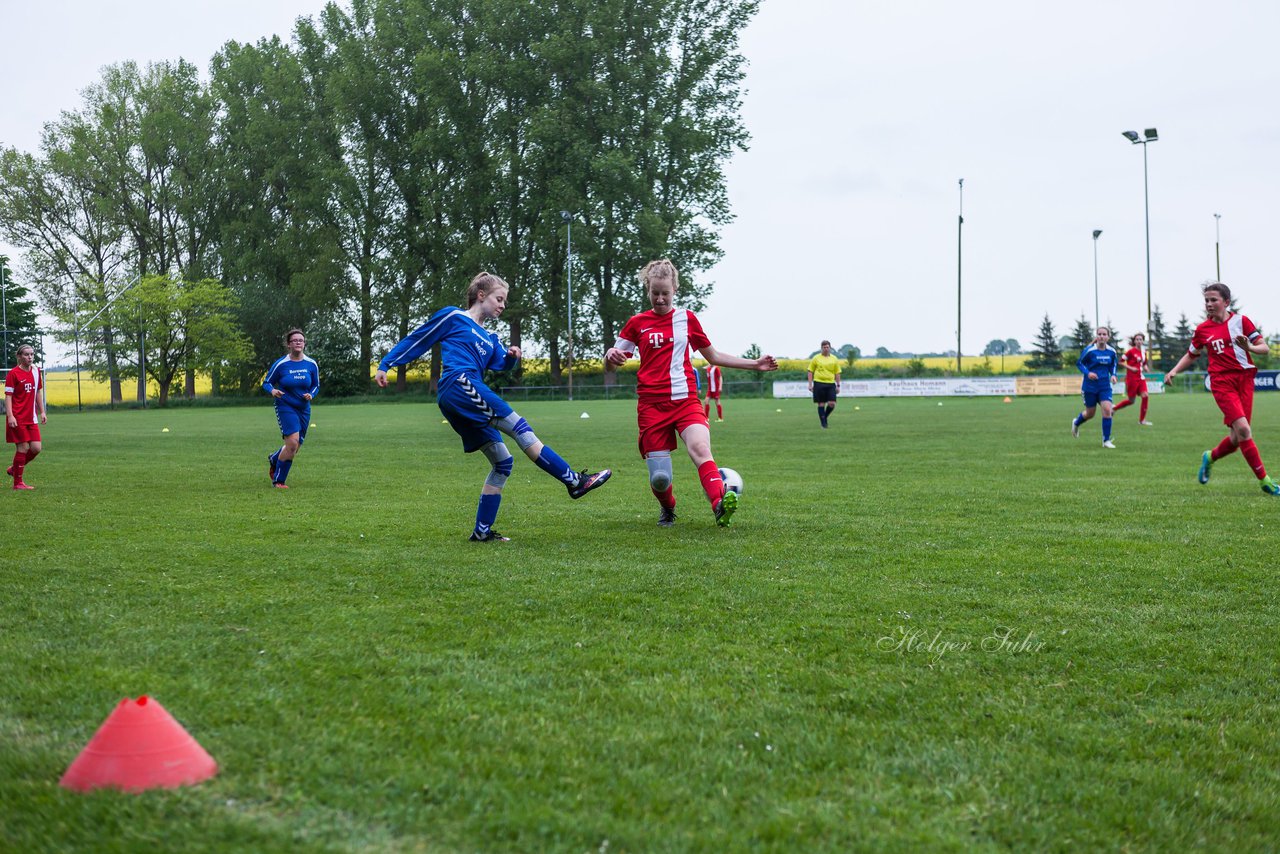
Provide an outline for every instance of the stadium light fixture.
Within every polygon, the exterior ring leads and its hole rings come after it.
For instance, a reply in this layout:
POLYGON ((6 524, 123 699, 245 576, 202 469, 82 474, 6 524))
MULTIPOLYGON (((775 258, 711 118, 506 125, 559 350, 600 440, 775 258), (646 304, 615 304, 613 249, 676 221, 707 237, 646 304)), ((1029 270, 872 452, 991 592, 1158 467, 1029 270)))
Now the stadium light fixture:
POLYGON ((568 344, 566 356, 568 364, 568 400, 573 401, 573 339, 572 316, 572 228, 573 216, 568 210, 562 210, 560 214, 562 221, 567 225, 567 250, 566 271, 568 318, 567 334, 568 344))
POLYGON ((1151 278, 1150 249, 1149 206, 1149 194, 1147 156, 1147 147, 1150 142, 1158 141, 1157 128, 1148 128, 1144 130, 1145 138, 1140 138, 1136 131, 1125 131, 1121 134, 1133 144, 1139 144, 1143 146, 1144 210, 1146 241, 1147 304, 1146 338, 1148 342, 1153 342, 1151 325, 1152 313, 1151 278))

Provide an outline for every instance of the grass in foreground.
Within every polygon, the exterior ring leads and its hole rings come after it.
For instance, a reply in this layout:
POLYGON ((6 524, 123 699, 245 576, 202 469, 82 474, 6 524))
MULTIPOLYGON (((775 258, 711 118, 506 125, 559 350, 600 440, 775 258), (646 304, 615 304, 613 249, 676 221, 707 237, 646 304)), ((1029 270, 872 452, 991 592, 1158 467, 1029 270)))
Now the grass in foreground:
MULTIPOLYGON (((1201 395, 1156 398, 1148 430, 1127 411, 1117 418, 1117 451, 1102 450, 1095 420, 1070 439, 1074 400, 843 400, 826 432, 804 401, 726 401, 727 423, 712 426, 717 461, 743 473, 747 491, 731 529, 716 529, 688 457, 676 456, 680 522, 663 531, 636 451, 633 403, 524 404, 520 411, 573 466, 614 466, 614 481, 578 502, 519 455, 497 525, 513 542, 486 546, 466 542, 486 464, 461 448, 433 405, 315 407, 316 425, 283 492, 269 489, 265 471, 275 423, 269 408, 54 414, 27 494, 5 494, 0 587, 0 847, 25 850, 528 850, 1175 849, 1264 850, 1280 840, 1275 554, 1280 501, 1263 496, 1239 456, 1219 463, 1207 488, 1194 483, 1199 456, 1222 432, 1211 399, 1201 395), (64 792, 56 781, 120 697, 155 695, 222 765, 218 777, 197 787, 135 795, 64 792)), ((1259 395, 1254 428, 1264 457, 1280 472, 1280 396, 1259 395)))

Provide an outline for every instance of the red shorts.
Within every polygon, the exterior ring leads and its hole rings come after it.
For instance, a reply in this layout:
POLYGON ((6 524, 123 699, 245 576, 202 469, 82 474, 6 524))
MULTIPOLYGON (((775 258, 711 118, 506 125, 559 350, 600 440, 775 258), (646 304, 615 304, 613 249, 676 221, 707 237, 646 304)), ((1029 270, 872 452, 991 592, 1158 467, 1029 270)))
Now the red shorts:
POLYGON ((708 399, 713 398, 719 400, 721 397, 721 392, 717 390, 713 392, 708 392, 706 396, 708 399))
POLYGON ((1148 392, 1148 388, 1146 379, 1141 373, 1133 372, 1126 372, 1125 381, 1125 394, 1126 398, 1132 398, 1148 392))
POLYGON ((1232 371, 1210 374, 1210 388, 1213 396, 1224 416, 1224 424, 1229 426, 1241 418, 1250 419, 1254 393, 1254 376, 1252 371, 1232 371))
POLYGON ((41 441, 41 436, 38 424, 20 423, 15 427, 8 426, 6 421, 6 442, 10 444, 17 444, 41 441))
POLYGON ((710 428, 700 402, 697 398, 691 397, 680 401, 640 402, 638 407, 639 437, 639 447, 642 457, 654 451, 674 451, 677 447, 677 436, 690 426, 699 425, 710 428))

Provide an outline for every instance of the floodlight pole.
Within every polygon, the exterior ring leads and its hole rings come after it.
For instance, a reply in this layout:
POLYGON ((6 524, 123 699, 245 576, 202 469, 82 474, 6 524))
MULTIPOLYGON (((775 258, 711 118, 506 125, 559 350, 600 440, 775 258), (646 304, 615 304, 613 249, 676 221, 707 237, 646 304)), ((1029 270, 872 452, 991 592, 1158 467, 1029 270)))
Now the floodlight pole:
POLYGON ((958 376, 962 371, 961 340, 961 319, 962 271, 962 244, 963 214, 963 188, 964 178, 959 180, 960 205, 959 205, 958 228, 957 274, 957 372, 958 376))
POLYGON ((1098 264, 1097 247, 1098 239, 1102 233, 1102 229, 1095 229, 1093 233, 1095 285, 1095 333, 1100 323, 1099 300, 1098 273, 1098 264))
POLYGON ((573 216, 568 210, 561 210, 561 217, 567 227, 567 253, 566 270, 567 292, 568 320, 567 336, 568 340, 567 356, 568 366, 568 400, 573 401, 573 339, 572 316, 572 226, 573 216))
POLYGON ((1215 281, 1221 282, 1220 255, 1220 223, 1221 215, 1215 212, 1215 248, 1216 270, 1216 277, 1215 281))
POLYGON ((1121 134, 1133 144, 1141 144, 1143 148, 1144 196, 1144 207, 1146 246, 1147 302, 1147 313, 1146 336, 1149 343, 1152 339, 1152 307, 1151 284, 1149 210, 1149 194, 1147 149, 1148 143, 1158 141, 1157 129, 1149 128, 1144 131, 1145 138, 1140 138, 1136 131, 1126 131, 1121 134))

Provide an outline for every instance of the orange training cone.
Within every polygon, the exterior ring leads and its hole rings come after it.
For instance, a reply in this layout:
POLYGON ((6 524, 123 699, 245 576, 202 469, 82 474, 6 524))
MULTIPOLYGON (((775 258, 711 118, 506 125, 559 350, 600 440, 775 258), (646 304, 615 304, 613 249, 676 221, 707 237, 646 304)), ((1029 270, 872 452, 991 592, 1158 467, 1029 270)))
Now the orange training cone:
POLYGON ((1003 403, 1011 403, 1012 401, 1011 397, 1007 396, 1006 395, 1003 399, 1003 403))
POLYGON ((144 695, 135 700, 123 698, 60 779, 60 786, 82 792, 103 787, 114 787, 129 791, 138 791, 158 787, 174 787, 201 782, 217 773, 217 763, 157 701, 144 695))

